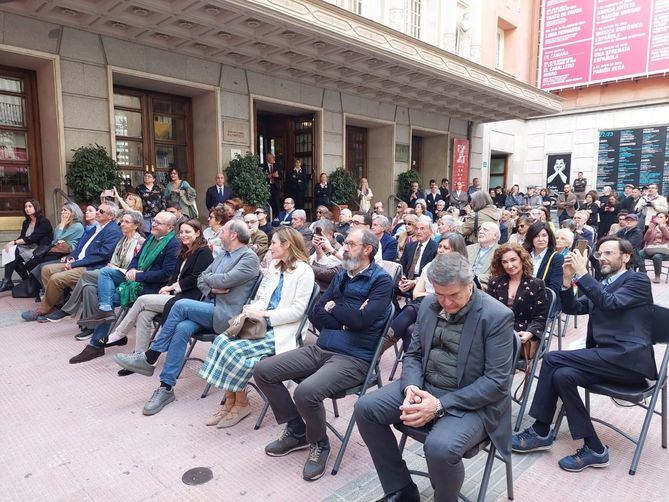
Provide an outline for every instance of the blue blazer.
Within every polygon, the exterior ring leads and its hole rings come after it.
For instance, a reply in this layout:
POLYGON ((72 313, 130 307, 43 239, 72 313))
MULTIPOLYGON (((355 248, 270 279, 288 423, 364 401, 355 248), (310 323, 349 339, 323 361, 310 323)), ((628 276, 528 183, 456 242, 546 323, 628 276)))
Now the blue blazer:
POLYGON ((576 315, 589 314, 586 343, 586 347, 597 351, 603 359, 620 367, 631 370, 649 379, 657 379, 657 373, 652 343, 650 318, 652 314, 653 302, 651 283, 647 274, 628 270, 605 289, 602 284, 589 274, 582 276, 578 282, 578 290, 584 294, 577 299, 571 288, 561 291, 561 297, 564 313, 576 315))
MULTIPOLYGON (((177 258, 180 248, 180 242, 175 236, 170 241, 155 259, 151 267, 146 271, 138 271, 136 275, 136 280, 145 284, 141 294, 150 294, 157 293, 167 282, 172 275, 176 267, 177 258)), ((137 269, 139 259, 149 239, 147 239, 138 253, 132 260, 128 266, 128 270, 133 269, 137 269)))
POLYGON ((218 191, 218 186, 216 185, 209 187, 206 192, 206 206, 208 210, 210 210, 215 207, 219 204, 224 202, 232 198, 232 191, 229 185, 225 184, 223 187, 223 197, 220 199, 218 191))
POLYGON ((398 253, 398 244, 397 240, 387 233, 384 233, 380 240, 382 248, 382 260, 395 261, 398 253))
POLYGON ((545 278, 544 282, 546 287, 554 291, 556 295, 556 299, 555 310, 549 314, 554 315, 560 308, 560 294, 562 289, 563 277, 563 270, 564 256, 556 251, 551 261, 550 258, 555 250, 551 248, 548 248, 540 265, 536 275, 537 278, 541 279, 545 278), (547 266, 549 267, 547 273, 545 273, 547 266), (548 266, 549 259, 550 261, 550 266, 548 266))
POLYGON ((93 270, 105 267, 111 259, 117 243, 123 236, 122 232, 119 227, 115 222, 111 221, 95 236, 96 227, 92 225, 84 231, 84 233, 73 252, 69 255, 76 260, 71 263, 72 268, 83 267, 93 270), (86 250, 85 256, 80 260, 76 259, 84 246, 91 238, 92 240, 86 250))

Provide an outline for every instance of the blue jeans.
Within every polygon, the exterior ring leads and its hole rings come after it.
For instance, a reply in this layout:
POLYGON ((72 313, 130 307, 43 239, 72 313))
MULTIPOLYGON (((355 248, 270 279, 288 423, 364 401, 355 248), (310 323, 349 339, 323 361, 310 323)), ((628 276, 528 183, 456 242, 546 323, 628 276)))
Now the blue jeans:
MULTIPOLYGON (((98 293, 99 309, 103 311, 111 311, 113 308, 116 287, 126 280, 125 274, 117 269, 116 269, 106 267, 102 269, 101 268, 98 279, 98 293)), ((117 298, 116 304, 118 304, 118 300, 117 298)))
POLYGON ((157 336, 150 347, 154 351, 167 353, 166 359, 160 377, 161 382, 171 386, 175 386, 179 372, 184 362, 184 358, 191 335, 201 331, 213 331, 213 324, 214 304, 190 299, 181 299, 175 303, 157 336))

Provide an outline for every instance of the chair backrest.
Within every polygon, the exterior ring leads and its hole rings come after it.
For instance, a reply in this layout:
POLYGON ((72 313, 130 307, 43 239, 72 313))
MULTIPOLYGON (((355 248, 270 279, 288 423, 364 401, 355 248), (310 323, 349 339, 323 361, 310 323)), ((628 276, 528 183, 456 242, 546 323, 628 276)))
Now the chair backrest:
POLYGON ((390 276, 391 276, 394 288, 398 284, 401 277, 402 269, 401 264, 391 261, 387 260, 383 260, 379 263, 390 276))
MULTIPOLYGON (((653 305, 653 312, 651 318, 651 333, 653 344, 669 344, 669 309, 658 305, 653 305)), ((645 322, 641 318, 638 322, 645 322)))
POLYGON ((298 346, 303 346, 304 342, 302 334, 309 316, 314 307, 317 300, 320 295, 320 288, 317 282, 313 287, 311 296, 306 308, 304 315, 296 331, 296 338, 298 346))
POLYGON ((548 312, 549 312, 548 318, 546 323, 547 327, 552 321, 555 318, 559 315, 559 311, 555 312, 553 310, 557 301, 557 296, 555 292, 551 289, 547 287, 545 288, 549 302, 549 308, 548 312))
POLYGON ((258 292, 259 289, 262 283, 265 278, 265 276, 260 272, 257 277, 254 284, 252 289, 249 295, 246 303, 250 303, 254 301, 258 292))
POLYGON ((388 332, 395 314, 395 307, 391 302, 390 309, 384 323, 374 355, 370 364, 369 370, 364 382, 360 388, 362 395, 370 385, 375 385, 379 386, 381 376, 379 365, 385 338, 386 338, 388 332))

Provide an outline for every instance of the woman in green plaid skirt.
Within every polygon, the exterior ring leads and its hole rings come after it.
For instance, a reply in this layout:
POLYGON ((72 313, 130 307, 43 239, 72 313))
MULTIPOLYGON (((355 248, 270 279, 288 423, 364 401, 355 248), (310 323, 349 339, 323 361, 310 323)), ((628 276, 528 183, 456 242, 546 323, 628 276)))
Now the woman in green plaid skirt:
MULTIPOLYGON (((296 330, 304 316, 314 285, 314 273, 308 262, 308 255, 301 234, 291 227, 279 227, 273 233, 269 247, 273 260, 255 301, 245 306, 242 312, 252 312, 267 319, 267 332, 264 338, 255 340, 232 340, 224 333, 216 338, 200 371, 201 375, 208 383, 225 390, 225 402, 206 424, 211 426, 216 425, 220 428, 231 427, 250 414, 250 406, 245 388, 252 375, 255 365, 264 357, 282 353, 297 347, 296 330)), ((231 324, 239 321, 233 318, 231 324)))

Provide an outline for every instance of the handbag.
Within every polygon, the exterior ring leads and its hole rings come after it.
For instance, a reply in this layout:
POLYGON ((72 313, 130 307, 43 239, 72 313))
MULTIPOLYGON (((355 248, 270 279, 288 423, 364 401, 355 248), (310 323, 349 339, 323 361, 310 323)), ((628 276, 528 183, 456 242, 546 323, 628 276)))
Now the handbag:
POLYGON ((231 320, 228 329, 223 334, 232 339, 236 339, 255 340, 264 338, 266 336, 267 328, 267 322, 264 317, 260 317, 247 313, 243 313, 231 320))
POLYGON ((71 253, 72 249, 70 245, 67 242, 63 241, 59 241, 47 251, 49 252, 47 253, 60 254, 67 254, 71 253))
MULTIPOLYGON (((527 390, 529 380, 531 376, 531 371, 535 356, 539 345, 539 341, 531 339, 521 344, 521 359, 525 361, 523 382, 520 386, 521 390, 520 396, 513 396, 519 401, 523 399, 527 390)), ((517 394, 518 389, 516 389, 517 394)))
POLYGON ((33 250, 31 259, 32 258, 41 258, 46 255, 49 251, 51 246, 47 245, 39 245, 33 250))
POLYGON ((28 279, 24 280, 12 289, 12 298, 35 298, 39 295, 40 285, 36 278, 30 273, 28 279))

